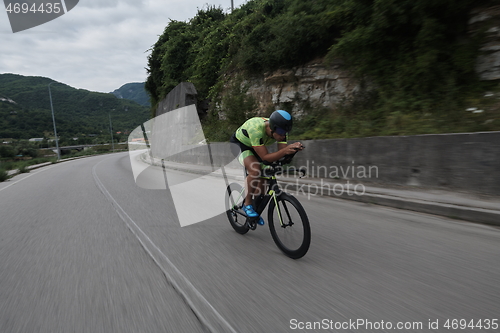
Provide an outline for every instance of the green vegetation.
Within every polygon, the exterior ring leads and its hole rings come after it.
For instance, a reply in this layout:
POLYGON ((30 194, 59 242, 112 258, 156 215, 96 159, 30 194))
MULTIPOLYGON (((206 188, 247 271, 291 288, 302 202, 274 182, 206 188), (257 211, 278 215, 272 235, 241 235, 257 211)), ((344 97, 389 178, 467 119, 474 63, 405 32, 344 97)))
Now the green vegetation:
MULTIPOLYGON (((57 163, 57 155, 51 150, 43 149, 39 149, 39 144, 34 143, 24 140, 20 140, 7 144, 0 144, 0 182, 7 180, 9 178, 8 173, 9 170, 19 170, 19 172, 24 173, 29 172, 29 166, 45 163, 57 163)), ((62 159, 102 154, 121 151, 127 151, 128 147, 127 143, 114 143, 114 149, 112 144, 97 145, 81 151, 74 150, 68 151, 62 151, 62 159)))
POLYGON ((14 141, 8 144, 0 144, 0 182, 8 179, 7 171, 17 169, 22 173, 29 172, 28 166, 49 162, 56 162, 56 154, 51 151, 46 152, 39 149, 38 144, 37 144, 23 140, 21 141, 14 141))
POLYGON ((0 169, 0 182, 2 182, 8 179, 8 174, 6 170, 2 169, 0 169))
MULTIPOLYGON (((171 21, 154 46, 148 60, 148 78, 145 86, 150 95, 153 108, 180 82, 189 81, 194 83, 201 99, 210 99, 211 111, 203 122, 210 140, 222 140, 249 116, 256 113, 255 103, 245 96, 245 87, 238 88, 231 85, 253 75, 304 64, 316 58, 322 58, 329 62, 341 58, 361 81, 369 82, 374 89, 368 92, 360 92, 356 99, 343 101, 333 110, 323 110, 304 104, 305 115, 297 121, 293 134, 295 138, 310 139, 345 137, 500 130, 499 86, 497 82, 491 83, 479 82, 474 67, 483 35, 480 30, 475 36, 468 33, 468 22, 471 10, 476 7, 497 4, 497 0, 310 0, 252 0, 227 15, 219 8, 208 6, 187 22, 171 21), (483 113, 466 111, 470 107, 485 109, 483 113)), ((273 110, 260 110, 261 114, 268 114, 273 110)))
POLYGON ((246 119, 257 115, 256 110, 256 101, 252 96, 247 94, 248 88, 243 82, 243 78, 240 76, 229 83, 225 88, 226 94, 215 96, 215 100, 218 105, 224 105, 224 108, 213 108, 218 111, 209 113, 203 121, 203 128, 205 135, 210 141, 219 142, 227 141, 234 131, 238 127, 243 123, 242 119, 246 119))
POLYGON ((148 119, 148 108, 128 100, 116 98, 113 94, 99 93, 70 87, 47 78, 39 77, 27 77, 11 74, 0 74, 0 138, 24 139, 35 138, 54 138, 52 117, 48 85, 53 82, 50 87, 51 91, 58 135, 61 139, 61 145, 70 144, 96 144, 111 141, 109 125, 111 119, 114 133, 120 132, 123 134, 131 131, 148 119))

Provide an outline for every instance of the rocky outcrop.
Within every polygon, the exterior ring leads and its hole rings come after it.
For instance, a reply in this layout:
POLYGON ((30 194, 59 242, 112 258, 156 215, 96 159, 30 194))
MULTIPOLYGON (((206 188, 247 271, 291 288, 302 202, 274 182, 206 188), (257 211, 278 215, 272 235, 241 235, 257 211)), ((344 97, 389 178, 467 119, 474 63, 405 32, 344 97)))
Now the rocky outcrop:
POLYGON ((342 100, 352 97, 356 92, 360 91, 361 87, 359 80, 355 79, 353 74, 345 69, 342 63, 339 61, 331 65, 325 64, 322 59, 318 59, 303 66, 268 73, 262 77, 255 77, 244 82, 248 87, 247 93, 252 95, 258 102, 259 110, 265 110, 274 109, 279 106, 286 107, 291 110, 300 113, 306 104, 312 107, 325 107, 330 108, 342 100))
POLYGON ((473 35, 484 30, 485 32, 485 40, 480 50, 480 54, 477 59, 476 66, 476 70, 481 80, 496 80, 500 79, 500 5, 487 8, 478 8, 473 11, 469 22, 470 32, 473 35))

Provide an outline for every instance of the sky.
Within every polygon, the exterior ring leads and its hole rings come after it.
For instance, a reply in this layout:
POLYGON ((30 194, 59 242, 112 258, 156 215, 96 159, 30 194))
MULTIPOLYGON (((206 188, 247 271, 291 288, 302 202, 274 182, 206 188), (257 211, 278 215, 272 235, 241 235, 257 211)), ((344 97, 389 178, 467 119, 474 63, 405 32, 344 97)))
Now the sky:
MULTIPOLYGON (((38 76, 47 77, 79 89, 101 92, 111 92, 129 82, 144 82, 147 77, 147 58, 152 47, 156 42, 170 20, 187 21, 195 16, 198 10, 213 6, 219 6, 229 13, 231 6, 231 0, 80 0, 76 7, 54 20, 30 29, 14 33, 12 31, 5 6, 0 6, 0 74, 11 73, 27 76, 38 76)), ((243 4, 247 0, 233 0, 235 9, 243 4)))

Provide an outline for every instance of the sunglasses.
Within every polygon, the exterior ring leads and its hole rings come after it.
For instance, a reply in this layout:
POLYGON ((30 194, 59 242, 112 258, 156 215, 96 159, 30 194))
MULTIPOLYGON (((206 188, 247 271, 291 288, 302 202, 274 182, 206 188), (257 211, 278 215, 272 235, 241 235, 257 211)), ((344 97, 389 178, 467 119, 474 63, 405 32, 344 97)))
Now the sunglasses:
POLYGON ((276 127, 275 132, 276 133, 281 136, 285 136, 287 132, 285 130, 278 127, 276 127))

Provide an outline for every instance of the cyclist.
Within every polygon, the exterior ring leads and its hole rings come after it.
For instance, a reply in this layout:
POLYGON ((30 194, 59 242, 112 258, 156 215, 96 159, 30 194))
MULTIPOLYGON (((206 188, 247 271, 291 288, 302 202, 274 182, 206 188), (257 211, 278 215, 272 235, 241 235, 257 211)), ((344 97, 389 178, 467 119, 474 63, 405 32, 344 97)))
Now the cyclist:
MULTIPOLYGON (((281 110, 277 110, 272 113, 269 118, 257 117, 250 118, 240 127, 236 131, 232 136, 230 140, 233 153, 247 170, 246 185, 247 190, 244 203, 244 210, 247 216, 254 218, 260 216, 256 213, 252 203, 252 198, 263 194, 264 188, 264 181, 260 176, 263 164, 274 162, 303 148, 299 141, 289 145, 287 143, 287 134, 292 128, 293 121, 291 116, 287 111, 281 110), (271 153, 265 148, 275 142, 278 142, 278 151, 271 153)), ((265 224, 261 216, 258 223, 261 225, 265 224)))

